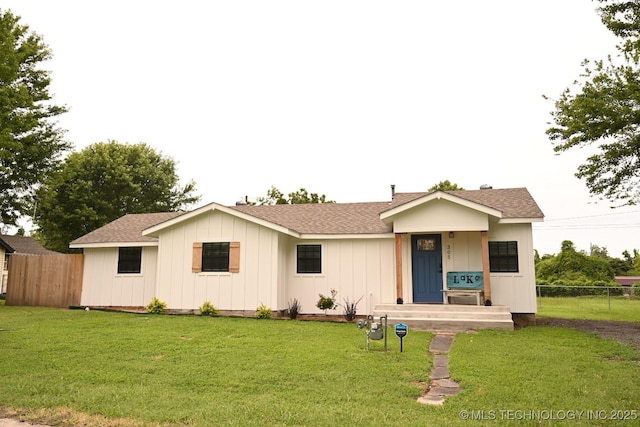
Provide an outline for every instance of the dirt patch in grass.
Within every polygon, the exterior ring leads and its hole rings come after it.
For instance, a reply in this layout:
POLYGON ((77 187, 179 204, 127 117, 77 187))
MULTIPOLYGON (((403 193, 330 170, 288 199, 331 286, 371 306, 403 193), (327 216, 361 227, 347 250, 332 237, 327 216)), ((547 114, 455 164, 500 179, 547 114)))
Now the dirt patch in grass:
POLYGON ((537 318, 537 324, 541 326, 560 327, 569 327, 592 333, 597 334, 604 338, 612 339, 623 344, 633 344, 640 353, 640 323, 634 322, 611 321, 597 320, 572 319, 550 318, 537 318))

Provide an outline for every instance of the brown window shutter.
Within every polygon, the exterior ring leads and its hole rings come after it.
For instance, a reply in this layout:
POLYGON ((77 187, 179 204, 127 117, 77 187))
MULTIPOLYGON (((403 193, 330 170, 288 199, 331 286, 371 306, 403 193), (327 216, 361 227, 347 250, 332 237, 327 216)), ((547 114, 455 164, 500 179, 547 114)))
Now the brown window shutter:
POLYGON ((229 272, 234 273, 239 273, 240 255, 240 242, 230 242, 229 255, 229 272))
POLYGON ((198 273, 202 271, 202 260, 203 242, 193 242, 192 263, 192 273, 198 273))

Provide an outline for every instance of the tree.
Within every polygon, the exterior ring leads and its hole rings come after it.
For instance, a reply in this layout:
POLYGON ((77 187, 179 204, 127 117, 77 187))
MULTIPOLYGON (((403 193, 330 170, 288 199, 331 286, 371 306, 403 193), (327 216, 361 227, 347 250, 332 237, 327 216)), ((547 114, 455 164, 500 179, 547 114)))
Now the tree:
POLYGON ((606 60, 595 61, 585 60, 583 64, 584 72, 572 87, 566 89, 555 102, 555 110, 551 113, 554 122, 546 132, 554 144, 554 151, 563 152, 575 147, 598 146, 597 153, 587 158, 586 162, 578 167, 576 176, 585 180, 590 193, 621 205, 634 204, 640 201, 640 3, 617 0, 599 0, 603 5, 598 9, 602 23, 623 41, 617 48, 622 63, 618 65, 610 55, 606 60))
POLYGON ((19 24, 20 17, 15 16, 9 11, 0 11, 0 223, 15 225, 17 220, 30 206, 36 188, 58 164, 63 153, 72 147, 68 142, 63 141, 63 131, 58 128, 54 118, 67 111, 66 107, 53 105, 49 94, 50 72, 39 68, 41 63, 51 58, 51 52, 40 36, 30 31, 28 26, 19 24))
POLYGON ((35 217, 35 222, 39 228, 37 236, 47 248, 63 252, 69 251, 68 244, 73 240, 106 224, 126 214, 176 211, 183 209, 199 200, 199 196, 194 196, 195 184, 191 181, 183 187, 179 187, 173 159, 163 156, 144 143, 129 145, 110 141, 91 145, 81 151, 70 154, 59 170, 50 177, 38 192, 40 202, 35 217))
POLYGON ((464 190, 464 188, 460 187, 455 183, 451 183, 448 179, 443 181, 438 182, 440 183, 435 184, 428 189, 428 191, 449 191, 464 190))
POLYGON ((558 255, 541 260, 536 265, 536 278, 548 280, 550 282, 561 279, 580 281, 586 283, 596 281, 611 282, 614 278, 614 272, 612 268, 606 260, 599 256, 589 256, 582 252, 576 251, 575 246, 572 241, 566 240, 561 243, 561 250, 558 255))
POLYGON ((327 203, 335 203, 334 201, 328 200, 324 194, 320 195, 317 193, 309 193, 304 187, 295 192, 290 192, 287 199, 282 192, 273 186, 267 191, 267 197, 258 197, 256 200, 256 204, 261 205, 292 204, 304 204, 327 203))

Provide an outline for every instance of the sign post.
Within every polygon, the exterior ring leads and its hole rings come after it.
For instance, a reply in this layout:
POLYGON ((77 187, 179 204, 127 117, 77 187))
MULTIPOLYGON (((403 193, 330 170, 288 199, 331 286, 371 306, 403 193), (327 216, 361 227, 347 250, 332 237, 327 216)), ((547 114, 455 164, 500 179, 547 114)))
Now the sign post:
POLYGON ((403 338, 407 335, 408 331, 408 326, 405 324, 400 323, 395 325, 395 332, 398 337, 399 337, 400 341, 400 351, 403 352, 403 338))

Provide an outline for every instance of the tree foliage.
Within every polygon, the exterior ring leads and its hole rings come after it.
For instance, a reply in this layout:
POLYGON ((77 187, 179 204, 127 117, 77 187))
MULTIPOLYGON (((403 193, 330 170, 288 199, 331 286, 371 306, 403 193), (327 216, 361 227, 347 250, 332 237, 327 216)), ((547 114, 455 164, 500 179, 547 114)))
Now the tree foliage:
POLYGON ((600 256, 589 256, 581 252, 576 251, 574 244, 567 240, 562 242, 560 254, 540 260, 536 265, 536 278, 549 281, 564 280, 582 281, 586 283, 597 281, 609 282, 614 280, 614 272, 608 261, 600 256))
POLYGON ((266 197, 258 197, 255 204, 262 205, 291 204, 306 204, 329 203, 334 203, 334 201, 328 200, 325 194, 320 195, 317 193, 309 193, 305 188, 301 188, 297 191, 289 193, 287 197, 279 190, 273 186, 267 191, 266 197))
POLYGON ((457 183, 452 183, 448 180, 444 180, 437 183, 432 186, 427 190, 430 191, 450 191, 463 190, 465 189, 461 187, 456 184, 457 183))
POLYGON ((110 141, 91 145, 81 151, 70 154, 59 170, 50 177, 38 192, 40 203, 34 219, 39 228, 38 236, 46 247, 60 251, 68 251, 68 244, 73 240, 106 224, 126 214, 176 211, 181 210, 198 201, 199 197, 194 195, 195 185, 193 181, 179 187, 173 159, 163 156, 144 143, 129 145, 110 141))
POLYGON ((50 72, 40 68, 41 63, 51 58, 51 52, 40 36, 30 31, 28 26, 20 24, 20 18, 7 11, 0 10, 0 223, 14 225, 30 206, 35 189, 56 166, 59 162, 61 155, 72 146, 63 140, 63 131, 59 129, 54 119, 67 110, 65 106, 52 105, 49 91, 50 79, 50 72))
POLYGON ((546 131, 553 143, 555 152, 564 152, 574 147, 597 146, 597 153, 587 158, 586 162, 578 167, 576 177, 584 179, 591 194, 618 204, 634 204, 640 201, 640 4, 636 2, 613 0, 599 0, 602 5, 598 9, 602 22, 622 41, 617 47, 619 55, 596 61, 584 60, 583 65, 584 71, 571 87, 567 88, 555 102, 555 110, 551 113, 554 123, 546 131))

